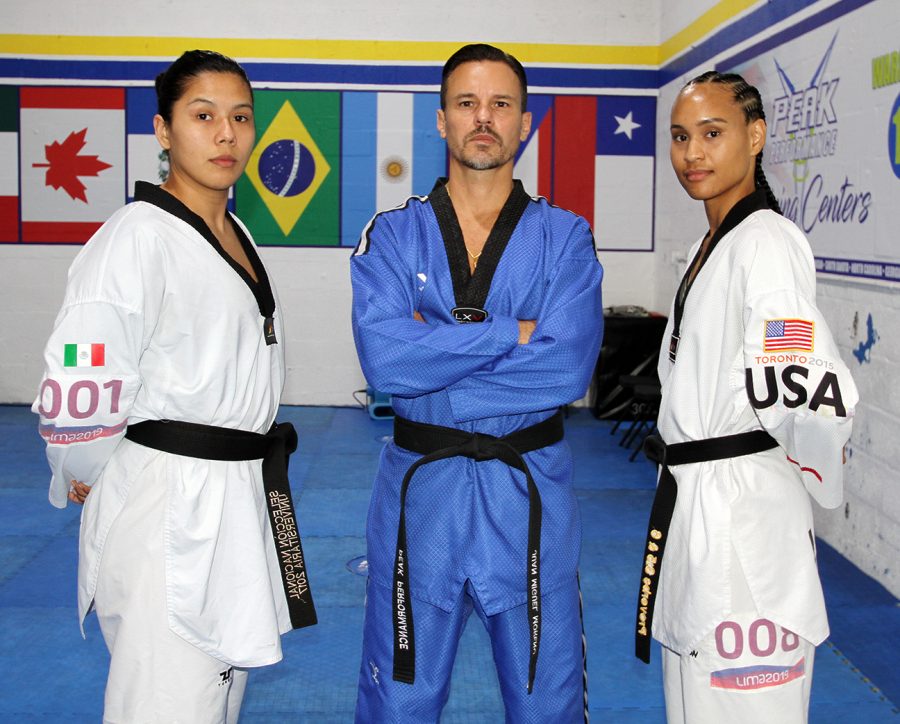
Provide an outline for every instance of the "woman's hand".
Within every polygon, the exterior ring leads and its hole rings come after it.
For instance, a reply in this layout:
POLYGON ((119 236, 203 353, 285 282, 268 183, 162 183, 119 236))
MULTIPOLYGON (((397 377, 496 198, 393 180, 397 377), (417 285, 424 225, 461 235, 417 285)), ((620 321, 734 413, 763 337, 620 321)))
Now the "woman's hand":
POLYGON ((72 480, 70 490, 68 494, 68 499, 74 503, 81 505, 84 504, 85 500, 91 489, 91 486, 75 480, 72 480))

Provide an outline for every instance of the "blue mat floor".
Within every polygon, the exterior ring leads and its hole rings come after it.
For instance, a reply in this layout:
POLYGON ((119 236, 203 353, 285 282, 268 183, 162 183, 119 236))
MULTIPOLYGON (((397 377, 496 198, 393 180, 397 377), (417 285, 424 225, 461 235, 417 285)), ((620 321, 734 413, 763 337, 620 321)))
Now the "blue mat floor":
MULTIPOLYGON (((251 724, 352 722, 359 663, 365 579, 348 563, 365 554, 364 526, 369 494, 380 448, 391 431, 390 421, 373 421, 360 409, 284 407, 280 418, 297 426, 301 446, 291 462, 291 478, 321 624, 286 635, 284 662, 252 673, 240 721, 251 724)), ((0 683, 0 723, 51 724, 100 722, 108 657, 94 617, 88 619, 86 641, 79 634, 75 601, 75 577, 79 508, 54 509, 46 501, 48 474, 34 416, 24 407, 0 405, 0 683)), ((665 722, 658 649, 649 667, 632 656, 633 601, 645 527, 654 487, 654 469, 644 461, 630 462, 608 423, 598 422, 585 410, 575 410, 567 420, 567 436, 576 456, 575 481, 582 507, 585 533, 581 564, 588 649, 589 695, 592 722, 659 724, 665 722)), ((833 635, 817 652, 810 719, 815 724, 900 722, 900 672, 896 650, 900 640, 900 608, 894 597, 820 540, 819 555, 833 635)), ((441 720, 444 724, 485 724, 503 721, 503 711, 487 637, 476 617, 472 617, 458 652, 449 703, 441 720)))

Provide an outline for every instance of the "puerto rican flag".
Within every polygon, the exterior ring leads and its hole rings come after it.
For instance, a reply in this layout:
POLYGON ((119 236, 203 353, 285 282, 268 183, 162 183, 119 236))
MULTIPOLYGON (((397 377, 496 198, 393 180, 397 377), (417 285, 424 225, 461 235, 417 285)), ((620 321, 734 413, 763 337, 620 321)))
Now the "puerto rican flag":
POLYGON ((111 214, 125 203, 125 90, 119 88, 25 87, 20 89, 21 169, 21 206, 22 240, 28 242, 85 242, 111 214))
POLYGON ((528 95, 528 110, 532 115, 532 122, 530 134, 518 149, 514 169, 514 176, 521 181, 526 192, 533 196, 542 196, 551 200, 553 187, 554 96, 528 95))
POLYGON ((529 110, 532 114, 532 131, 518 152, 514 174, 531 194, 544 196, 556 205, 578 213, 587 219, 593 227, 598 249, 652 251, 655 164, 654 157, 656 98, 648 96, 617 96, 603 95, 598 97, 572 96, 529 96, 529 110))

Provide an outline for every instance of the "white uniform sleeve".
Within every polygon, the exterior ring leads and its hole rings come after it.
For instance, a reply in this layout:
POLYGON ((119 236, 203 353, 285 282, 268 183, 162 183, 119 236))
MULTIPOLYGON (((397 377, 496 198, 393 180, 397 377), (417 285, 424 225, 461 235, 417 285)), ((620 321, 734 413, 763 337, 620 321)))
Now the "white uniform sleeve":
POLYGON ((842 500, 843 448, 850 436, 854 409, 858 399, 856 387, 821 313, 815 303, 815 276, 812 257, 805 239, 798 231, 761 242, 748 281, 744 319, 745 391, 762 425, 781 445, 791 463, 796 466, 808 491, 824 508, 838 507, 842 500))
MULTIPOLYGON (((122 239, 122 233, 114 237, 105 226, 72 264, 63 305, 44 352, 45 372, 32 410, 40 416, 39 430, 47 445, 47 455, 52 475, 49 494, 51 505, 65 508, 71 479, 93 485, 124 434, 129 414, 140 385, 138 366, 147 324, 144 306, 143 263, 131 239, 122 239)), ((149 284, 164 284, 160 271, 149 284)))

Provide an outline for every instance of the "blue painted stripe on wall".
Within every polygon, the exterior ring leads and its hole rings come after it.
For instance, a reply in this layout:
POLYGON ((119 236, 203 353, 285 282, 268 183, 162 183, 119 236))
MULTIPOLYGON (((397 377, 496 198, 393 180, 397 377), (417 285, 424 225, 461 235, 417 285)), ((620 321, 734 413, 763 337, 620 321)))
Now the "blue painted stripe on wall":
POLYGON ((86 80, 152 81, 157 75, 168 67, 169 63, 165 62, 112 60, 108 61, 51 60, 12 58, 2 58, 0 62, 0 77, 35 79, 86 80))
MULTIPOLYGON (((363 84, 387 87, 400 85, 439 86, 441 66, 411 66, 343 64, 277 63, 249 61, 243 64, 251 80, 262 85, 268 82, 363 84)), ((111 60, 53 60, 0 58, 0 77, 97 81, 150 81, 169 64, 164 62, 111 60)), ((582 88, 618 88, 655 89, 659 86, 657 70, 561 68, 541 68, 529 68, 529 84, 534 87, 582 88)))
POLYGON ((527 68, 529 88, 610 88, 655 89, 659 87, 658 70, 615 69, 541 68, 527 68))
POLYGON ((900 283, 900 264, 867 259, 850 259, 815 256, 816 271, 825 274, 831 274, 836 276, 872 279, 900 283))
POLYGON ((715 34, 692 49, 663 67, 660 71, 660 87, 689 73, 702 72, 699 68, 715 56, 763 31, 770 26, 813 4, 816 0, 781 0, 775 3, 770 2, 719 30, 715 34))
MULTIPOLYGON (((771 26, 788 18, 795 13, 813 4, 818 0, 779 0, 779 2, 769 2, 740 19, 716 32, 713 36, 659 70, 659 87, 688 74, 697 74, 702 66, 712 58, 728 49, 761 33, 771 26)), ((874 0, 842 0, 834 5, 798 23, 734 57, 717 64, 716 68, 730 68, 744 61, 735 59, 757 54, 868 4, 874 0)))
POLYGON ((373 179, 376 163, 376 133, 372 126, 372 119, 377 117, 377 94, 366 92, 343 92, 342 97, 342 118, 341 141, 342 145, 341 232, 341 245, 355 247, 358 242, 360 233, 371 217, 376 204, 376 191, 373 179))
POLYGON ((412 193, 416 195, 427 195, 433 186, 437 177, 447 175, 446 155, 446 147, 439 135, 436 125, 436 113, 440 105, 440 97, 438 93, 428 93, 414 95, 413 112, 413 148, 412 171, 412 193))
MULTIPOLYGON (((741 18, 717 30, 712 36, 658 70, 619 68, 569 68, 535 67, 528 69, 529 85, 535 88, 622 88, 655 90, 693 71, 735 45, 758 35, 773 25, 814 4, 817 0, 779 0, 768 2, 741 18)), ((441 69, 439 65, 388 65, 249 62, 244 64, 251 79, 262 86, 269 82, 290 83, 363 84, 385 87, 402 85, 439 86, 441 69)), ((167 61, 0 58, 0 77, 96 81, 150 81, 169 65, 167 61)), ((833 5, 719 64, 718 67, 732 67, 756 55, 868 4, 874 0, 840 0, 833 5)))
POLYGON ((843 0, 834 5, 819 12, 782 31, 771 36, 742 52, 724 60, 717 64, 717 69, 730 69, 770 50, 805 34, 844 15, 870 3, 873 0, 843 0))

